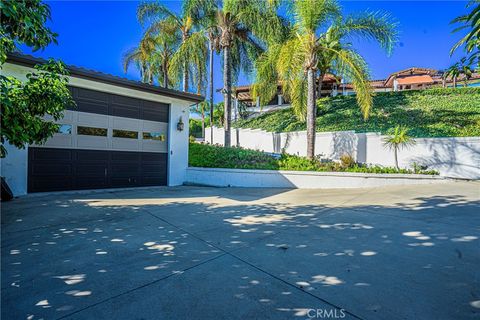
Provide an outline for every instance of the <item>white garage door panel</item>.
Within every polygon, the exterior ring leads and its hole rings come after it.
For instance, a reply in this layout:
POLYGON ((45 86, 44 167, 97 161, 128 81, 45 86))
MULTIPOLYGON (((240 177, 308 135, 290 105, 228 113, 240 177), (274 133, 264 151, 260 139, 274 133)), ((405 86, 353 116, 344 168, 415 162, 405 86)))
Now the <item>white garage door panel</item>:
POLYGON ((137 139, 117 138, 113 137, 112 140, 112 149, 116 150, 135 151, 141 151, 140 146, 140 141, 137 139))
POLYGON ((168 125, 167 123, 159 122, 148 121, 144 120, 143 123, 143 132, 159 132, 166 135, 168 131, 168 125))
POLYGON ((91 127, 106 128, 108 128, 109 122, 109 116, 102 115, 96 114, 91 113, 77 112, 77 124, 80 125, 91 127))
POLYGON ((167 149, 167 145, 166 141, 145 140, 144 140, 142 141, 142 145, 141 147, 142 151, 151 152, 168 152, 167 149))
POLYGON ((67 148, 74 147, 72 135, 59 134, 55 134, 54 136, 47 140, 47 142, 43 145, 46 147, 63 147, 67 148))
POLYGON ((43 145, 32 145, 36 147, 61 148, 72 148, 102 150, 132 151, 139 152, 159 152, 164 153, 168 152, 168 123, 104 115, 67 110, 64 117, 58 123, 72 126, 71 134, 56 134, 43 145), (107 137, 83 135, 77 135, 77 126, 100 128, 108 129, 107 137), (113 137, 113 130, 121 130, 134 131, 138 133, 138 139, 133 139, 113 137), (143 133, 159 133, 165 137, 165 141, 152 140, 143 138, 143 133))
POLYGON ((77 147, 81 148, 90 149, 95 149, 104 150, 108 149, 108 139, 107 137, 87 136, 81 135, 77 135, 77 147))
POLYGON ((141 124, 142 120, 126 118, 116 117, 111 117, 112 124, 112 128, 115 129, 128 130, 133 131, 137 131, 137 132, 141 130, 141 124))

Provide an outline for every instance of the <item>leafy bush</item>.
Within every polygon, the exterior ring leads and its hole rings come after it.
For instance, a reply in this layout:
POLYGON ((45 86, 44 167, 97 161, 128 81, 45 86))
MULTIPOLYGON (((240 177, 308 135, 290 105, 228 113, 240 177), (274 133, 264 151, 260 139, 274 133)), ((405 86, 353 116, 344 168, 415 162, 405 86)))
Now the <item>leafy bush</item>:
POLYGON ((252 169, 279 170, 304 171, 339 172, 381 173, 402 173, 409 174, 413 173, 435 175, 439 173, 432 170, 428 171, 416 165, 415 170, 397 169, 391 167, 371 166, 355 163, 352 157, 348 155, 343 157, 344 158, 342 162, 329 161, 325 162, 319 159, 315 159, 311 160, 304 157, 294 155, 282 154, 279 159, 271 155, 260 151, 245 149, 238 147, 233 147, 225 148, 219 145, 213 145, 194 143, 190 143, 189 154, 189 166, 196 167, 227 168, 252 169))
POLYGON ((350 168, 354 166, 355 164, 355 159, 349 154, 343 154, 340 158, 340 162, 342 166, 346 168, 350 168))
POLYGON ((197 138, 201 138, 202 136, 202 126, 201 121, 200 119, 196 119, 190 118, 189 121, 189 131, 190 135, 195 137, 197 138))
MULTIPOLYGON (((409 133, 413 137, 480 136, 480 88, 470 87, 457 89, 441 88, 418 91, 386 92, 374 94, 373 107, 369 119, 364 121, 358 107, 354 96, 340 96, 328 98, 323 98, 318 100, 319 109, 317 115, 317 132, 333 131, 354 130, 358 132, 380 132, 384 135, 393 128, 399 125, 407 128, 409 133)), ((261 129, 273 132, 285 132, 303 130, 307 129, 305 123, 298 121, 290 108, 278 111, 266 113, 258 117, 236 122, 233 126, 246 128, 261 129)))

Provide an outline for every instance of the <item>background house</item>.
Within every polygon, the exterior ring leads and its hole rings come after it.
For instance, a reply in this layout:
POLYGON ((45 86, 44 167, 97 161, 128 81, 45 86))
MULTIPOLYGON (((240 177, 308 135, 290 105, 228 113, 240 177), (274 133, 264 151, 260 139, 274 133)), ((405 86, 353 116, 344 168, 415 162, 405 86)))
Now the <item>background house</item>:
MULTIPOLYGON (((443 72, 434 69, 413 67, 390 74, 386 79, 373 80, 369 81, 375 92, 403 91, 407 90, 422 90, 437 87, 453 87, 453 79, 449 79, 443 80, 443 72)), ((243 109, 252 115, 290 107, 288 100, 282 95, 281 84, 278 84, 278 93, 265 105, 260 105, 259 99, 254 101, 251 94, 251 85, 238 86, 234 88, 232 93, 234 109, 233 117, 238 116, 238 112, 243 109)), ((345 83, 341 77, 337 77, 331 74, 326 74, 323 79, 321 96, 353 95, 355 92, 352 83, 345 83)), ((480 84, 480 73, 474 73, 471 78, 467 81, 468 86, 475 86, 480 84)), ((462 75, 457 80, 457 86, 462 87, 465 81, 462 75)))

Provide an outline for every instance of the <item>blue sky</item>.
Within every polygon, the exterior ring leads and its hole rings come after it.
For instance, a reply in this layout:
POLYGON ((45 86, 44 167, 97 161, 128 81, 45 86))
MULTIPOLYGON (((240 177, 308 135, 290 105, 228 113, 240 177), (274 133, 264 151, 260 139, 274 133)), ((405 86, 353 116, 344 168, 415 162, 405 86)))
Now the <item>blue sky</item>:
MULTIPOLYGON (((123 53, 138 42, 141 36, 142 30, 136 19, 136 8, 139 2, 133 1, 53 1, 49 3, 53 17, 49 24, 53 30, 59 34, 58 45, 51 45, 43 51, 32 53, 36 56, 58 58, 67 63, 137 80, 139 76, 137 71, 132 68, 126 75, 123 71, 121 60, 123 53)), ((353 13, 363 10, 381 10, 389 12, 399 23, 400 41, 393 54, 389 58, 376 44, 365 41, 354 42, 355 48, 367 59, 373 79, 383 79, 390 73, 413 66, 440 69, 446 68, 461 57, 461 51, 450 59, 449 50, 459 38, 461 34, 450 34, 453 27, 448 23, 454 18, 466 12, 465 1, 341 1, 345 14, 353 13)), ((217 57, 215 81, 215 87, 219 89, 222 85, 220 63, 217 57)), ((174 10, 181 8, 181 1, 162 1, 174 10)), ((249 83, 251 79, 242 74, 239 80, 239 84, 249 83)), ((216 95, 215 100, 220 101, 222 96, 216 95)), ((31 53, 25 48, 25 53, 31 53)))

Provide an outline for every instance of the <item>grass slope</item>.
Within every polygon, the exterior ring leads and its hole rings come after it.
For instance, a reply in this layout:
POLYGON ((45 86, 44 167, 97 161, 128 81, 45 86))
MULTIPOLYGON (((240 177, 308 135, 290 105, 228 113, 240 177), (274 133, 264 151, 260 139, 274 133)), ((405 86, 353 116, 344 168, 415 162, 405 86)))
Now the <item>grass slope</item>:
MULTIPOLYGON (((397 125, 403 125, 409 128, 409 134, 414 137, 425 137, 480 136, 480 88, 461 88, 457 89, 434 89, 419 91, 413 91, 378 93, 374 96, 372 109, 369 119, 364 122, 354 96, 341 96, 333 98, 324 98, 318 101, 317 131, 321 132, 351 130, 358 132, 377 132, 386 133, 397 125)), ((239 121, 233 125, 237 127, 260 129, 276 132, 285 132, 302 130, 306 129, 305 123, 299 122, 295 117, 291 109, 287 109, 274 112, 267 113, 256 118, 239 121)))

